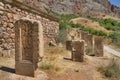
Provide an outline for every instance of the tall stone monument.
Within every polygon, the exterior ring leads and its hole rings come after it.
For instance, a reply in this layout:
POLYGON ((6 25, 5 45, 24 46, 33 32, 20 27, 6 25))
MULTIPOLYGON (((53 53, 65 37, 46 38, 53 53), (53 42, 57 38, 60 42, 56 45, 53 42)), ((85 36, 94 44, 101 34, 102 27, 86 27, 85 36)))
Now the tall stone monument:
POLYGON ((84 60, 84 56, 85 50, 84 41, 82 40, 80 41, 72 41, 72 60, 74 61, 83 62, 84 60))
POLYGON ((43 38, 43 28, 41 24, 41 22, 25 18, 23 18, 19 20, 15 23, 15 66, 16 74, 18 74, 28 76, 35 77, 37 76, 38 68, 38 63, 40 58, 43 57, 43 47, 44 49, 43 43, 44 45, 43 38))
POLYGON ((95 56, 99 57, 103 57, 104 53, 103 48, 103 38, 99 36, 95 36, 94 39, 94 52, 95 56))
POLYGON ((72 41, 71 40, 67 40, 66 43, 66 49, 70 51, 72 50, 72 41))

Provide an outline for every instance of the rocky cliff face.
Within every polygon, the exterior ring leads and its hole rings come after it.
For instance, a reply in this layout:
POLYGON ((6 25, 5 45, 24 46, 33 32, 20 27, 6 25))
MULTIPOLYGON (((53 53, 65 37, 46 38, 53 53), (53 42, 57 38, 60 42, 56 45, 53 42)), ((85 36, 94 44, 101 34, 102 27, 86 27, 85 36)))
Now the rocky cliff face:
POLYGON ((59 13, 72 14, 72 13, 77 14, 93 15, 97 16, 101 13, 110 14, 108 15, 116 16, 120 17, 120 8, 117 7, 113 5, 112 6, 108 0, 21 0, 19 1, 23 1, 23 2, 36 8, 38 8, 44 10, 46 9, 44 8, 48 8, 54 11, 59 13))

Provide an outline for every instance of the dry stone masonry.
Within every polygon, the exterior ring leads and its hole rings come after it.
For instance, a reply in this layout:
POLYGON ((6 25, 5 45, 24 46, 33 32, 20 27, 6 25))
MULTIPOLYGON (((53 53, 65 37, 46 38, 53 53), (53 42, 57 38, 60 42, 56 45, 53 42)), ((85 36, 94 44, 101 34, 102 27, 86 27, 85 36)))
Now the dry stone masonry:
POLYGON ((43 40, 43 28, 41 24, 41 22, 37 21, 24 18, 25 19, 22 19, 18 20, 15 24, 15 36, 16 34, 15 39, 15 69, 17 74, 29 76, 33 77, 37 76, 38 67, 37 63, 39 62, 40 57, 44 56, 43 55, 43 49, 44 51, 43 46, 44 48, 43 43, 44 43, 43 40))
POLYGON ((53 41, 54 43, 55 39, 55 38, 59 30, 59 25, 56 21, 52 20, 50 20, 48 16, 48 18, 46 18, 34 12, 33 13, 31 9, 29 10, 20 8, 22 7, 24 8, 24 6, 23 5, 19 6, 15 5, 17 6, 12 6, 16 4, 12 3, 12 1, 15 2, 12 0, 0 0, 0 49, 1 47, 3 51, 6 50, 11 50, 15 48, 15 33, 14 28, 15 30, 14 23, 21 18, 26 17, 30 19, 32 19, 40 21, 43 26, 44 41, 45 45, 45 46, 51 41, 53 41), (7 3, 10 2, 11 2, 11 4, 7 3), (6 2, 7 1, 9 2, 6 2))

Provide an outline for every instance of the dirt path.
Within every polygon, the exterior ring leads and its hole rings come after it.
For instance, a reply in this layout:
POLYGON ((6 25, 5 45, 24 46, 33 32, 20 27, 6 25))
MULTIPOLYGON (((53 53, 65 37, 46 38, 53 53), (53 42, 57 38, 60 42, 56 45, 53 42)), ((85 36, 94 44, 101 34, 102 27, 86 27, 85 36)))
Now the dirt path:
POLYGON ((120 52, 113 49, 111 47, 107 46, 104 45, 104 50, 105 50, 110 53, 116 56, 120 57, 120 52))
POLYGON ((39 68, 41 72, 40 71, 40 76, 38 78, 34 78, 23 76, 17 75, 14 73, 8 71, 8 68, 14 69, 15 69, 14 66, 15 64, 14 57, 8 58, 0 58, 0 80, 106 80, 108 79, 104 79, 102 75, 97 71, 98 67, 102 66, 100 65, 104 65, 104 66, 110 63, 111 59, 112 58, 102 57, 88 56, 86 54, 84 62, 75 62, 71 60, 68 59, 68 60, 64 58, 71 58, 70 54, 66 51, 65 50, 60 48, 61 47, 56 48, 52 47, 54 48, 50 48, 46 50, 48 52, 45 52, 45 57, 44 57, 42 62, 38 63, 40 64, 39 66, 40 68, 41 64, 45 64, 44 68, 45 67, 48 67, 53 66, 50 68, 52 69, 45 70, 41 70, 43 69, 39 68), (49 66, 48 63, 51 63, 51 65, 49 66), (56 70, 56 69, 60 69, 57 71, 56 70), (7 70, 4 69, 6 69, 7 67, 7 70), (54 72, 55 70, 56 72, 54 72))

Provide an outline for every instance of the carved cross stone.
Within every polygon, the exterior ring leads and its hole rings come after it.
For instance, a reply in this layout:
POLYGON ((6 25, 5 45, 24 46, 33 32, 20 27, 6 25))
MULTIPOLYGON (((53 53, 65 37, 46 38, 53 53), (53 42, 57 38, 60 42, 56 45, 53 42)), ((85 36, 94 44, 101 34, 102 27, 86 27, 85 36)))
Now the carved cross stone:
POLYGON ((17 21, 16 20, 15 27, 15 64, 16 74, 24 75, 33 77, 37 76, 38 67, 37 63, 38 64, 40 58, 43 57, 43 47, 44 49, 43 43, 44 45, 43 38, 43 28, 40 22, 38 21, 33 20, 25 18, 24 18, 22 19, 21 19, 17 21))

